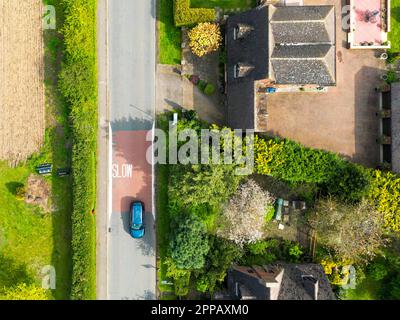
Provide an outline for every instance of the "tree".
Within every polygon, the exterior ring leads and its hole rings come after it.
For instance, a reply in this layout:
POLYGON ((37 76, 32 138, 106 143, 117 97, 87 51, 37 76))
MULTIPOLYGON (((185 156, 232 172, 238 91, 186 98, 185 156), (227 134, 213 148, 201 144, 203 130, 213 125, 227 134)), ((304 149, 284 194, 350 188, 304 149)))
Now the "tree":
POLYGON ((172 230, 175 230, 172 240, 170 243, 171 257, 175 263, 177 268, 189 270, 202 268, 205 263, 205 257, 209 250, 208 238, 204 224, 194 215, 190 215, 182 217, 182 215, 178 215, 172 226, 172 230))
POLYGON ((374 257, 379 247, 383 246, 386 242, 383 237, 383 222, 382 215, 372 206, 367 202, 363 201, 358 204, 346 204, 338 201, 332 197, 320 200, 316 204, 315 210, 309 218, 310 224, 316 229, 319 242, 333 248, 338 256, 343 259, 358 262, 365 262, 374 257))
POLYGON ((201 57, 205 55, 218 50, 222 42, 222 38, 220 29, 217 24, 211 23, 205 22, 207 23, 201 23, 199 24, 188 32, 189 41, 189 45, 193 53, 198 56, 201 57))
POLYGON ((218 234, 222 237, 232 241, 241 246, 247 243, 251 243, 256 241, 262 239, 264 234, 263 229, 265 222, 265 216, 267 212, 267 208, 273 204, 275 199, 267 192, 262 189, 254 180, 250 179, 239 187, 237 192, 231 199, 224 209, 218 234))
POLYGON ((217 284, 223 282, 226 276, 227 272, 233 261, 238 260, 243 254, 242 250, 235 244, 224 239, 213 237, 210 240, 210 249, 206 259, 206 267, 196 274, 196 289, 201 292, 206 292, 213 293, 217 284))
POLYGON ((45 289, 38 287, 35 285, 28 285, 24 283, 20 283, 20 284, 14 287, 6 288, 1 296, 1 299, 6 300, 48 300, 48 297, 45 289))
POLYGON ((211 165, 176 165, 172 167, 171 174, 171 182, 169 188, 171 199, 178 199, 183 204, 192 206, 208 204, 213 206, 225 201, 235 192, 242 177, 235 174, 235 165, 219 164, 211 165))

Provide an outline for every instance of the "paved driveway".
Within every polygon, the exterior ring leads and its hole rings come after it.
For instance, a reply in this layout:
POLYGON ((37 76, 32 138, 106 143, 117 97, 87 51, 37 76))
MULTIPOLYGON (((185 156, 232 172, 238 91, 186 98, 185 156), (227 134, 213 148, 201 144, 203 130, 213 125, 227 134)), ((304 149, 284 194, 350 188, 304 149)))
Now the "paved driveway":
POLYGON ((155 299, 156 279, 155 237, 154 224, 155 219, 152 206, 152 173, 151 166, 146 160, 146 151, 151 144, 145 140, 147 133, 152 129, 155 109, 155 0, 110 0, 109 5, 109 87, 110 117, 112 132, 112 173, 113 177, 112 186, 112 211, 109 218, 108 265, 108 299, 155 299), (145 202, 145 224, 146 230, 145 237, 139 240, 131 238, 129 234, 129 205, 134 200, 141 200, 145 202))
POLYGON ((308 146, 336 152, 348 157, 354 161, 369 166, 376 166, 379 161, 379 147, 375 140, 379 133, 379 122, 374 113, 378 110, 379 96, 374 90, 380 80, 380 76, 384 73, 384 62, 376 57, 380 53, 373 50, 350 50, 345 47, 347 37, 345 32, 341 29, 341 0, 305 0, 304 5, 319 4, 336 4, 337 44, 337 86, 329 89, 329 93, 277 93, 267 97, 267 107, 269 115, 267 127, 269 133, 298 141, 308 146))

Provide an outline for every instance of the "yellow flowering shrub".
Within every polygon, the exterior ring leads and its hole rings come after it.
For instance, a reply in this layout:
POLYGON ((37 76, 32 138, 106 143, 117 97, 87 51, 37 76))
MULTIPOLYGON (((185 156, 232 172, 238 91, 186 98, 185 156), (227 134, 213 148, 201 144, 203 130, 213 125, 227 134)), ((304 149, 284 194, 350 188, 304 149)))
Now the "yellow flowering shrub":
POLYGON ((200 57, 210 53, 218 50, 222 42, 222 38, 220 28, 218 24, 212 23, 207 23, 201 23, 199 24, 188 32, 189 41, 189 45, 193 53, 194 54, 200 57))

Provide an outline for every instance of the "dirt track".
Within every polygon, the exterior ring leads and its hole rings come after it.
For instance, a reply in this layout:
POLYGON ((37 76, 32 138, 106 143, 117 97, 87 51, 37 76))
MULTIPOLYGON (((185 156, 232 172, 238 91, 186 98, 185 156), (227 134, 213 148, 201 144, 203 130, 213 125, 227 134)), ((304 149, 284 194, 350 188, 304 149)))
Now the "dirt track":
POLYGON ((44 75, 44 54, 42 32, 42 0, 25 0, 21 1, 9 0, 0 0, 0 159, 9 161, 12 165, 24 160, 30 155, 39 150, 44 140, 45 120, 44 75))

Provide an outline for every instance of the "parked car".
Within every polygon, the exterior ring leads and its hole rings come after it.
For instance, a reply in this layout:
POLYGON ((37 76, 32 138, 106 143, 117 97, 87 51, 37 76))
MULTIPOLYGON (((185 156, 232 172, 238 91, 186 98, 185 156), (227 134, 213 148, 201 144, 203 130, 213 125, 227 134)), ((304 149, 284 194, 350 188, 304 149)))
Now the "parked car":
POLYGON ((142 238, 144 236, 145 230, 143 219, 144 213, 144 203, 140 201, 136 201, 132 203, 130 213, 130 233, 132 237, 138 239, 138 238, 142 238))

